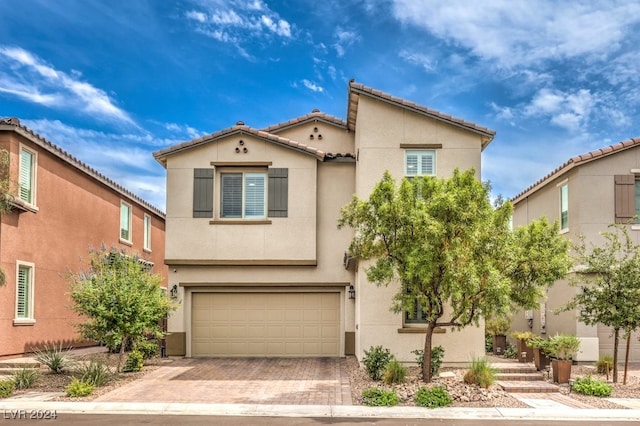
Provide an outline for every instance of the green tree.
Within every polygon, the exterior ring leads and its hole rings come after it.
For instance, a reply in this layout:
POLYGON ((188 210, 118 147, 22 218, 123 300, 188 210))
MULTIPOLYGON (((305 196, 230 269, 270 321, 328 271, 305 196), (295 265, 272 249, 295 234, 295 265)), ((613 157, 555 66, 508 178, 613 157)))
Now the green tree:
POLYGON ((70 274, 71 296, 74 303, 73 310, 82 315, 85 320, 77 326, 83 337, 101 342, 111 348, 120 347, 117 370, 120 373, 123 355, 128 343, 138 341, 147 337, 162 337, 160 322, 175 307, 160 286, 162 279, 160 275, 150 273, 138 257, 113 248, 109 250, 104 248, 90 251, 88 270, 70 274))
MULTIPOLYGON (((10 159, 9 152, 4 149, 0 149, 0 216, 10 212, 12 208, 11 202, 12 198, 12 189, 10 175, 10 159)), ((6 278, 4 270, 0 268, 0 287, 6 284, 6 278)))
POLYGON ((505 312, 512 303, 527 307, 536 305, 545 288, 568 271, 568 242, 557 234, 557 224, 552 226, 544 219, 516 232, 510 232, 509 224, 512 208, 511 202, 499 202, 495 208, 489 200, 490 186, 477 181, 474 170, 462 172, 456 169, 450 179, 423 177, 403 179, 398 188, 387 171, 367 201, 355 198, 341 210, 339 225, 354 228, 355 234, 350 246, 350 253, 361 260, 373 260, 366 270, 367 279, 377 285, 398 285, 390 309, 414 315, 418 304, 426 318, 426 332, 424 350, 423 377, 428 382, 431 378, 431 357, 432 335, 436 327, 450 326, 459 329, 473 324, 477 326, 481 318, 505 312), (541 250, 526 257, 528 250, 541 250), (545 256, 553 257, 545 262, 539 261, 545 256))
MULTIPOLYGON (((578 319, 588 325, 603 324, 612 328, 614 340, 613 369, 613 381, 617 383, 618 369, 618 347, 621 330, 630 338, 630 333, 640 327, 640 245, 634 243, 625 225, 615 224, 609 226, 610 231, 603 232, 604 242, 602 246, 586 245, 585 238, 581 237, 575 248, 578 267, 576 277, 572 284, 580 289, 563 310, 578 310, 578 319)), ((625 359, 625 372, 628 361, 625 359)))

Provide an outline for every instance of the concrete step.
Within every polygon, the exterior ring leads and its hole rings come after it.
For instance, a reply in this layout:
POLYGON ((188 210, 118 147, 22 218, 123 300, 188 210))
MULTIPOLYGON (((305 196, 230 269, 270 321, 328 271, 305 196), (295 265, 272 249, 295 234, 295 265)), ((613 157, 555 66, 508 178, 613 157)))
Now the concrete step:
POLYGON ((494 382, 501 387, 504 391, 514 393, 546 393, 559 392, 561 387, 544 381, 507 381, 499 380, 494 382))
POLYGON ((512 362, 508 363, 492 363, 491 366, 497 373, 520 373, 524 374, 529 373, 536 373, 537 371, 534 365, 529 363, 521 363, 512 362))
POLYGON ((42 365, 38 362, 33 360, 4 360, 0 362, 0 371, 7 369, 14 369, 31 368, 38 369, 42 365))
POLYGON ((496 380, 503 381, 543 381, 544 379, 543 375, 539 373, 498 373, 494 376, 496 380))

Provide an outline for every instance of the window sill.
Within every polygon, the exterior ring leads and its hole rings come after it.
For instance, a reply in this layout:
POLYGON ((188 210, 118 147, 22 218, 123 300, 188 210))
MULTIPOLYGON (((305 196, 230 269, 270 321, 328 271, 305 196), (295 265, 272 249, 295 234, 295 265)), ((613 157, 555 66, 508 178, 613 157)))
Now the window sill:
POLYGON ((152 250, 148 248, 143 248, 143 252, 146 253, 147 253, 151 254, 152 252, 152 250))
POLYGON ((125 240, 121 238, 119 240, 120 243, 131 247, 132 245, 133 247, 133 242, 131 241, 125 240))
POLYGON ((39 211, 38 207, 32 204, 26 202, 21 199, 13 199, 10 203, 11 206, 20 212, 29 212, 36 213, 39 211))
MULTIPOLYGON (((427 329, 426 327, 422 326, 405 326, 402 328, 400 328, 396 331, 400 334, 409 334, 418 333, 422 334, 426 333, 427 329)), ((441 327, 438 327, 433 330, 434 335, 435 334, 442 334, 446 333, 446 329, 441 327)))
POLYGON ((31 326, 35 324, 36 323, 36 319, 26 318, 15 318, 13 321, 13 325, 16 326, 31 326))
POLYGON ((631 230, 634 231, 640 231, 640 224, 635 224, 631 226, 631 230))
POLYGON ((270 220, 252 220, 248 219, 242 220, 227 220, 222 219, 218 220, 210 220, 208 224, 215 225, 263 225, 270 224, 273 222, 270 220))
POLYGON ((566 229, 561 229, 559 232, 560 235, 569 233, 569 228, 564 228, 566 229))

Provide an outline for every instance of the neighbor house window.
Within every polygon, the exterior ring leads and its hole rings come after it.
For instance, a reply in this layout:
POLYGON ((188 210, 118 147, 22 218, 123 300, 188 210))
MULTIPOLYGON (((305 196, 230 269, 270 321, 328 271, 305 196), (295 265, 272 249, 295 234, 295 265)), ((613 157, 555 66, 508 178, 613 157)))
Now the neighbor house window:
MULTIPOLYGON (((427 320, 426 318, 426 314, 423 310, 421 306, 416 302, 413 312, 409 312, 405 311, 405 324, 426 324, 427 320)), ((411 294, 408 288, 407 290, 407 294, 411 294)))
POLYGON ((634 181, 635 191, 634 202, 635 206, 634 223, 638 224, 639 222, 640 224, 640 180, 636 180, 634 181))
POLYGON ((561 230, 565 230, 568 229, 569 225, 568 211, 569 209, 568 190, 568 186, 569 185, 565 184, 560 187, 560 214, 561 230))
POLYGON ((25 148, 21 148, 20 153, 20 157, 19 180, 18 184, 19 188, 19 198, 23 201, 30 204, 35 204, 35 176, 36 154, 33 152, 25 148))
POLYGON ((151 218, 150 216, 145 214, 144 217, 144 223, 143 221, 144 229, 144 237, 143 235, 144 241, 144 250, 150 251, 151 249, 151 218))
POLYGON ((120 218, 120 240, 128 242, 132 241, 131 229, 132 215, 131 209, 132 211, 131 205, 121 201, 120 218))
POLYGON ((17 266, 16 295, 16 304, 14 324, 26 324, 33 323, 33 297, 34 293, 33 289, 34 277, 34 265, 29 263, 19 262, 17 266))
POLYGON ((221 218, 228 218, 262 219, 266 217, 266 210, 265 206, 267 173, 221 173, 221 218))
POLYGON ((405 175, 409 177, 416 176, 430 176, 435 175, 435 150, 405 150, 405 175))

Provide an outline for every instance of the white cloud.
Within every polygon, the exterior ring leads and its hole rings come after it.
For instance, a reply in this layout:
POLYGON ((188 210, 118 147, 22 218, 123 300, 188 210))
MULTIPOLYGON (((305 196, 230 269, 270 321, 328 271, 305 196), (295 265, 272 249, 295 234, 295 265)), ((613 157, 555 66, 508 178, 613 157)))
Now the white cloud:
POLYGON ((136 125, 127 112, 116 106, 114 102, 104 91, 78 79, 77 73, 73 72, 69 74, 55 69, 24 49, 17 47, 0 46, 0 69, 4 69, 0 74, 0 93, 17 96, 28 101, 51 107, 66 108, 89 115, 101 120, 117 121, 136 125))
POLYGON ((592 111, 596 106, 597 100, 588 89, 581 89, 571 93, 564 92, 559 90, 541 89, 536 93, 531 102, 524 110, 524 114, 528 116, 548 116, 551 123, 569 130, 579 130, 585 127, 588 123, 592 111))
POLYGON ((324 91, 323 87, 320 86, 315 83, 310 81, 306 79, 303 79, 302 82, 305 87, 312 91, 316 92, 320 92, 320 93, 324 91))
POLYGON ((334 35, 336 42, 332 45, 336 51, 338 56, 341 57, 346 53, 346 49, 352 45, 360 39, 357 33, 351 31, 347 31, 340 28, 338 28, 334 35))
POLYGON ((436 61, 429 56, 423 53, 417 52, 410 52, 406 50, 402 50, 399 54, 401 58, 410 63, 422 67, 425 71, 430 72, 435 71, 436 67, 436 61))
POLYGON ((503 106, 498 106, 495 102, 491 102, 490 107, 494 112, 497 119, 506 121, 513 125, 514 113, 511 107, 503 106))

